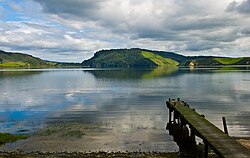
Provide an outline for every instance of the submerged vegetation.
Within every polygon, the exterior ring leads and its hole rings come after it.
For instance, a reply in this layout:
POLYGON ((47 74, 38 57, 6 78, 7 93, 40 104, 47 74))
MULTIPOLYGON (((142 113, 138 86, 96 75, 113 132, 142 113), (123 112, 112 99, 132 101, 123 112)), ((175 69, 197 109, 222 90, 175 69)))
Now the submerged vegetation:
POLYGON ((84 135, 86 135, 80 130, 70 130, 72 131, 68 131, 63 134, 64 137, 69 137, 80 138, 84 135))
POLYGON ((8 133, 0 133, 0 145, 11 142, 14 142, 20 139, 25 139, 29 136, 23 135, 16 135, 8 133))
POLYGON ((95 130, 97 130, 101 131, 100 126, 89 124, 70 123, 66 124, 53 124, 53 126, 49 126, 43 129, 34 134, 37 136, 49 136, 58 135, 63 138, 80 138, 85 135, 85 134, 95 130))

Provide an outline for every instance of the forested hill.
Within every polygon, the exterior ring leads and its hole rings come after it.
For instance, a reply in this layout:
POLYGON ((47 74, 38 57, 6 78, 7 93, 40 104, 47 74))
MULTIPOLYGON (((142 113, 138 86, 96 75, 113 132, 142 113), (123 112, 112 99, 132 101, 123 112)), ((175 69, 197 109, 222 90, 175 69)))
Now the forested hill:
POLYGON ((250 65, 250 57, 246 57, 232 58, 224 57, 202 56, 185 56, 177 54, 172 52, 156 51, 149 50, 136 48, 130 49, 119 49, 103 50, 96 52, 92 58, 88 60, 82 61, 82 65, 86 67, 104 67, 102 68, 111 67, 150 67, 163 66, 167 67, 172 66, 170 67, 183 66, 212 66, 235 65, 250 65))
POLYGON ((0 50, 0 68, 42 68, 61 67, 72 67, 79 66, 79 64, 71 63, 66 63, 52 62, 46 61, 41 59, 27 54, 17 53, 7 52, 0 50))
POLYGON ((193 66, 203 67, 212 66, 235 65, 250 65, 250 57, 246 57, 232 58, 224 57, 202 56, 185 56, 177 54, 172 52, 156 51, 149 50, 136 48, 130 49, 119 49, 103 50, 96 52, 92 58, 81 63, 63 63, 46 61, 36 57, 27 54, 7 52, 0 50, 0 68, 35 68, 72 67, 99 67, 103 68, 114 67, 136 67, 138 68, 155 67, 159 66, 164 67, 193 66))
POLYGON ((170 52, 153 51, 135 48, 131 48, 133 49, 121 49, 103 50, 96 52, 92 58, 88 60, 83 61, 82 63, 84 66, 93 67, 146 67, 167 66, 175 66, 179 65, 180 62, 186 58, 187 57, 170 52))
POLYGON ((30 55, 19 53, 6 52, 1 50, 0 51, 0 67, 14 67, 18 68, 23 67, 40 67, 53 65, 53 63, 50 63, 43 60, 39 58, 34 57, 30 55))

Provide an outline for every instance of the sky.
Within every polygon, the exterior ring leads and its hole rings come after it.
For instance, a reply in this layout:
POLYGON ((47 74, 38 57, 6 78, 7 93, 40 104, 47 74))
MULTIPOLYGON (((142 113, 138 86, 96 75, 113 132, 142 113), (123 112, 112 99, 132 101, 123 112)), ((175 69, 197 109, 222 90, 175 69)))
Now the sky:
POLYGON ((250 0, 186 0, 0 0, 0 50, 27 53, 40 58, 52 61, 75 62, 80 62, 93 56, 96 51, 104 49, 127 48, 140 48, 156 50, 170 51, 185 55, 207 55, 237 57, 240 56, 250 56, 250 0))

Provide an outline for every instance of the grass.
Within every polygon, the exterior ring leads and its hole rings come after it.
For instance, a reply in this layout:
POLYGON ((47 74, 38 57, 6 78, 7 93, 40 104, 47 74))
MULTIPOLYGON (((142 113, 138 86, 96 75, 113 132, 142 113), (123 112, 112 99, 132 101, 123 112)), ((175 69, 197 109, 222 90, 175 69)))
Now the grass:
POLYGON ((175 66, 175 67, 179 65, 179 62, 176 61, 169 58, 165 58, 158 55, 150 52, 143 51, 140 53, 144 56, 142 57, 149 59, 159 66, 175 66))
POLYGON ((222 64, 226 65, 230 65, 235 64, 244 58, 213 58, 214 60, 222 64))
POLYGON ((57 63, 49 62, 44 63, 46 64, 42 64, 38 65, 40 64, 35 65, 37 64, 34 65, 27 62, 22 62, 16 61, 18 62, 8 62, 0 63, 0 68, 47 68, 56 67, 57 65, 57 63))
POLYGON ((25 139, 29 136, 21 135, 16 135, 8 133, 0 133, 0 145, 11 142, 14 142, 20 139, 25 139))
POLYGON ((27 67, 30 65, 28 63, 22 62, 8 62, 4 63, 2 63, 1 62, 0 67, 27 67))

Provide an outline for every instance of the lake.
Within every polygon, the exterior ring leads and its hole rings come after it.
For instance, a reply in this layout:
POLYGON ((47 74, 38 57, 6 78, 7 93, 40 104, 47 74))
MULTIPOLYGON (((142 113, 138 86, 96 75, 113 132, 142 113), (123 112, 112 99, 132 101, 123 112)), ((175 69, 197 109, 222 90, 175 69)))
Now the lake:
POLYGON ((168 112, 165 103, 168 98, 180 98, 191 105, 199 113, 205 115, 206 118, 222 130, 222 116, 226 117, 230 136, 241 137, 250 137, 250 67, 239 67, 231 68, 227 67, 225 68, 204 68, 194 69, 184 68, 167 70, 162 68, 150 69, 41 69, 15 70, 0 70, 0 132, 8 132, 18 134, 28 134, 35 135, 28 139, 5 145, 2 150, 14 149, 18 148, 30 151, 36 150, 47 151, 89 151, 87 150, 96 151, 100 150, 109 151, 136 151, 140 150, 145 151, 175 151, 179 149, 165 128, 168 120, 168 112), (74 143, 68 143, 74 141, 74 143))

